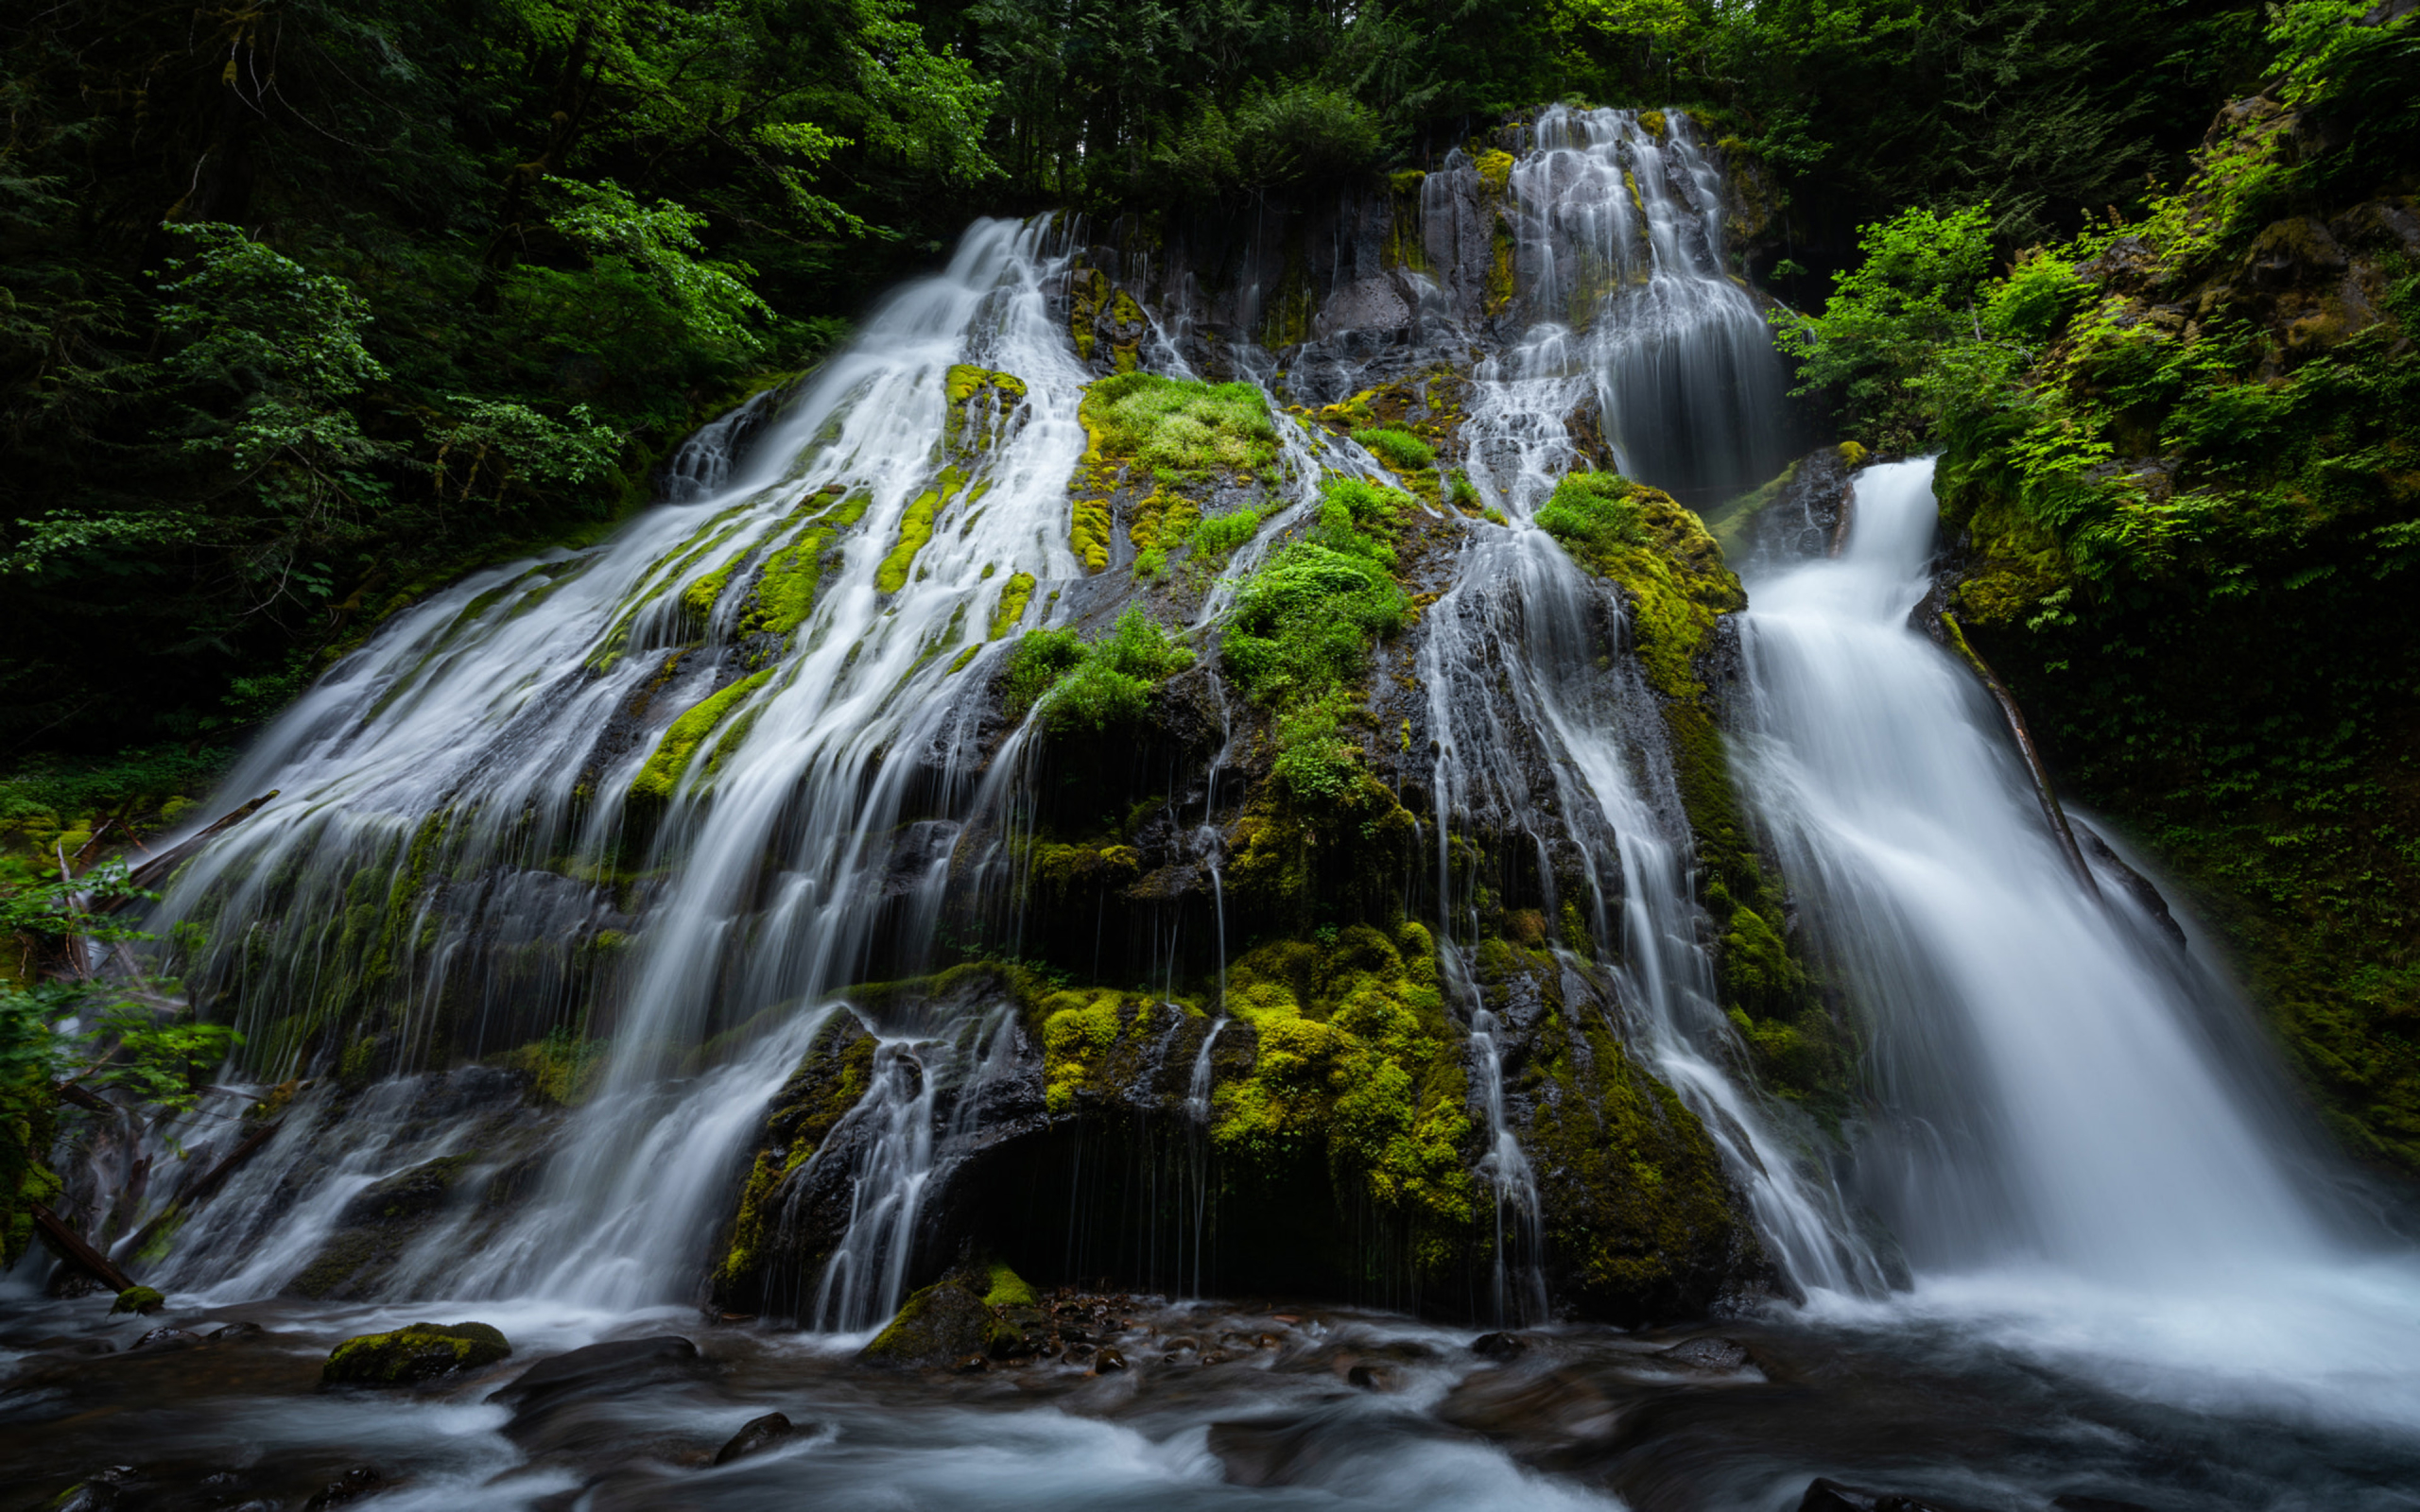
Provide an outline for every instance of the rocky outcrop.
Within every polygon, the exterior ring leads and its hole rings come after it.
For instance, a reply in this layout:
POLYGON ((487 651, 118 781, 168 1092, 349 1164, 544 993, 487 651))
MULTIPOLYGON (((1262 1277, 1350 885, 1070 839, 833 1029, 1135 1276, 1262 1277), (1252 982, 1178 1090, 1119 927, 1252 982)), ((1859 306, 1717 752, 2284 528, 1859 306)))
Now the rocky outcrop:
POLYGON ((508 1358, 513 1351, 503 1334, 489 1324, 469 1322, 447 1325, 415 1323, 390 1332, 358 1336, 342 1342, 328 1355, 321 1377, 328 1383, 387 1386, 418 1383, 449 1375, 479 1369, 508 1358))

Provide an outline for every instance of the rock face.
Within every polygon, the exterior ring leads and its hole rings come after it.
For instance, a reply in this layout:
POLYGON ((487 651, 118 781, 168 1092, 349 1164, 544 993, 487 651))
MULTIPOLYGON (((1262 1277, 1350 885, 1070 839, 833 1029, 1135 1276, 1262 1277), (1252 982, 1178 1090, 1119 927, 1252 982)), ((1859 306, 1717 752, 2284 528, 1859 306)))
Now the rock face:
POLYGON ((493 1365, 509 1357, 513 1351, 503 1334, 489 1324, 469 1322, 447 1325, 417 1323, 388 1333, 355 1336, 333 1349, 322 1370, 322 1380, 329 1383, 387 1386, 416 1383, 493 1365))

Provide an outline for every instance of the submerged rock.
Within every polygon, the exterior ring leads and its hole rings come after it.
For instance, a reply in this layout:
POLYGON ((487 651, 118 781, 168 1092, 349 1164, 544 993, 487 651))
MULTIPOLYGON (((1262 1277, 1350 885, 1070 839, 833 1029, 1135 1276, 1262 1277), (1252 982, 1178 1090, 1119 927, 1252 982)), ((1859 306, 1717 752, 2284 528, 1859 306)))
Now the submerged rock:
POLYGON ((700 1354, 692 1341, 673 1334, 598 1343, 544 1360, 487 1397, 487 1401, 516 1408, 516 1420, 579 1398, 602 1395, 692 1372, 700 1363, 700 1354))
POLYGON ((1821 1476, 1812 1481, 1798 1506, 1798 1512, 1980 1512, 1975 1508, 1931 1499, 1887 1492, 1877 1492, 1852 1486, 1821 1476))
POLYGON ((782 1413, 772 1412, 752 1419, 741 1427, 716 1453, 712 1464, 720 1466, 769 1448, 793 1436, 796 1431, 790 1419, 782 1413))
POLYGON ((480 1368, 509 1357, 513 1351, 503 1334, 492 1326, 475 1321, 447 1325, 416 1323, 391 1332, 358 1336, 342 1342, 331 1352, 321 1373, 327 1383, 387 1385, 413 1383, 461 1371, 480 1368))

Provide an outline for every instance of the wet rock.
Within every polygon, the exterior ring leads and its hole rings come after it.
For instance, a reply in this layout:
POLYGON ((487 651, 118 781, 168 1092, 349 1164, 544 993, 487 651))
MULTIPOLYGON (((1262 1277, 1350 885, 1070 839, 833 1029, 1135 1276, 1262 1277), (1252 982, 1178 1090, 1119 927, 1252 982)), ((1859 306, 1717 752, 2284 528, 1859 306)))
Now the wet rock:
POLYGON ((630 1388, 696 1372, 701 1362, 694 1343, 678 1335, 665 1335, 600 1343, 544 1359, 485 1399, 516 1409, 516 1421, 577 1399, 614 1394, 630 1388))
POLYGON ((386 1488, 389 1484, 389 1479, 372 1467, 359 1467, 348 1471, 314 1495, 304 1503, 306 1512, 319 1512, 322 1509, 349 1504, 386 1488))
POLYGON ((773 1412, 749 1420, 717 1452, 712 1463, 720 1466, 769 1448, 793 1436, 796 1431, 790 1419, 783 1413, 773 1412))
POLYGON ((111 1309, 111 1314, 147 1314, 159 1311, 164 1304, 164 1297, 158 1290, 149 1287, 137 1285, 127 1289, 118 1294, 111 1309))
POLYGON ((99 1512, 118 1505, 120 1490, 141 1480, 139 1472, 131 1466, 103 1467, 62 1494, 51 1504, 51 1512, 99 1512))
POLYGON ((1821 1476, 1811 1482, 1798 1507, 1798 1512, 1979 1512, 1959 1504, 1895 1493, 1875 1491, 1852 1486, 1821 1476))
POLYGON ((994 1320, 992 1313, 979 1297, 953 1280, 947 1280, 912 1294, 892 1320, 857 1356, 861 1364, 896 1368, 928 1368, 947 1366, 966 1355, 984 1353, 990 1343, 994 1320))
POLYGON ((2151 1512, 2151 1509, 2135 1503, 2071 1493, 2056 1496, 2050 1504, 2059 1512, 2151 1512))
POLYGON ((130 1349, 129 1353, 153 1352, 189 1348, 203 1342, 201 1335, 190 1331, 173 1328, 163 1328, 150 1331, 140 1336, 130 1349))
POLYGON ((1125 1370, 1128 1366, 1127 1362, 1122 1354, 1115 1349, 1103 1348, 1098 1349, 1095 1357, 1093 1370, 1096 1375, 1112 1373, 1125 1370))
POLYGON ((248 1321, 238 1320, 224 1325, 211 1332, 207 1336, 213 1340, 224 1340, 251 1337, 262 1335, 265 1332, 261 1325, 248 1321))
POLYGON ((967 1355, 956 1362, 953 1367, 956 1372, 961 1374, 982 1373, 989 1369, 990 1362, 987 1356, 979 1353, 967 1355))
POLYGON ((427 1160, 367 1187, 348 1203, 320 1249, 289 1284, 288 1291, 309 1298, 350 1298, 372 1295, 378 1282, 440 1213, 474 1157, 457 1153, 427 1160))
POLYGON ((1375 1391, 1387 1389, 1392 1374, 1382 1366, 1375 1366, 1366 1364, 1357 1364, 1351 1366, 1347 1372, 1346 1378, 1349 1384, 1359 1389, 1375 1391))
POLYGON ((377 1385, 408 1384, 491 1365, 509 1357, 513 1351, 502 1333, 490 1325, 475 1322, 441 1325, 423 1322, 389 1333, 356 1336, 338 1345, 323 1366, 322 1380, 328 1383, 377 1385))
POLYGON ((1499 1361, 1509 1360, 1520 1356, 1530 1349, 1529 1341, 1517 1334, 1504 1332, 1496 1332, 1480 1335, 1472 1342, 1470 1350, 1483 1358, 1499 1361))
POLYGON ((1660 1352, 1660 1358, 1695 1368, 1721 1371, 1738 1370, 1749 1364, 1750 1354, 1746 1347, 1734 1340, 1711 1336, 1685 1340, 1660 1352))

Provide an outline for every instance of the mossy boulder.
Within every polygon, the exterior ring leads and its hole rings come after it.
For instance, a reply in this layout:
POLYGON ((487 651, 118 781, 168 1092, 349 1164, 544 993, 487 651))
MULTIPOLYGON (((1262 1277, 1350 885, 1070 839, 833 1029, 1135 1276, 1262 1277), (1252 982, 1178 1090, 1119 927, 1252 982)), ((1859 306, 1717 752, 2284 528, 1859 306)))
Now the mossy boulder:
POLYGON ((860 1364, 891 1368, 932 1368, 948 1366, 970 1355, 987 1353, 995 1323, 994 1311, 972 1287, 989 1279, 955 1272, 949 1277, 911 1295, 896 1315, 857 1356, 860 1364))
POLYGON ((493 1326, 473 1321, 442 1326, 423 1321, 390 1332, 357 1336, 342 1342, 331 1353, 322 1368, 322 1383, 336 1384, 388 1385, 412 1384, 490 1366, 510 1357, 513 1350, 504 1335, 493 1326))
POLYGON ((147 1314, 158 1311, 165 1304, 163 1294, 151 1287, 138 1285, 128 1288, 118 1294, 111 1309, 112 1314, 147 1314))

